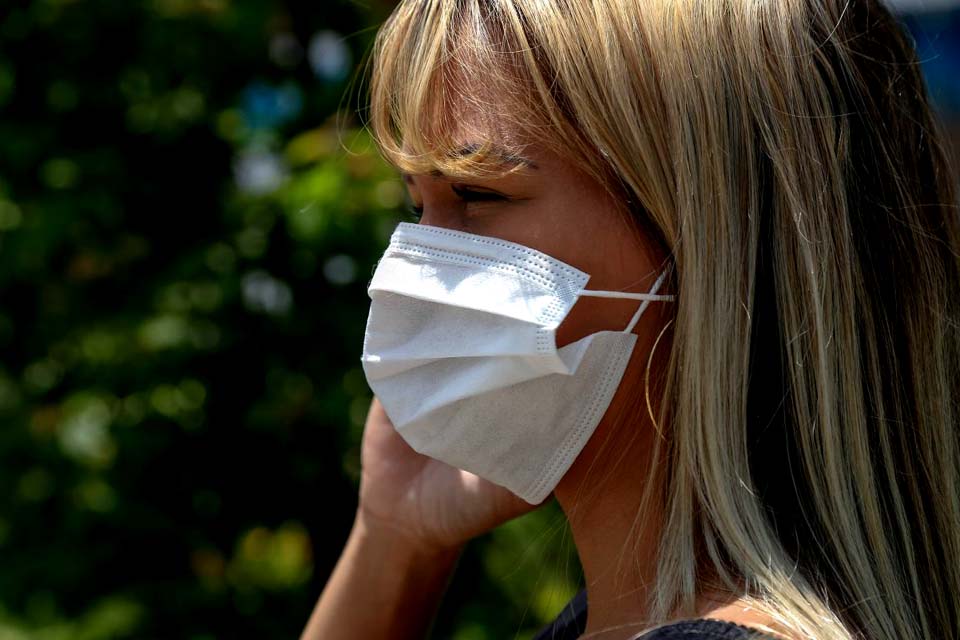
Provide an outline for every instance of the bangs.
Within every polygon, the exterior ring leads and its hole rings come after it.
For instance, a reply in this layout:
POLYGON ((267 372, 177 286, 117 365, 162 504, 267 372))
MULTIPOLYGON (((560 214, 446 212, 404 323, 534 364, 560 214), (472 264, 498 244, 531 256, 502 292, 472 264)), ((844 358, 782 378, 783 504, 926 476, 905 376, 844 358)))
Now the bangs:
POLYGON ((532 140, 553 148, 558 138, 549 108, 541 99, 542 75, 518 14, 496 7, 497 3, 459 2, 431 0, 402 3, 378 32, 372 62, 369 124, 372 135, 385 159, 401 171, 409 174, 440 173, 453 177, 499 177, 527 167, 524 149, 532 140))

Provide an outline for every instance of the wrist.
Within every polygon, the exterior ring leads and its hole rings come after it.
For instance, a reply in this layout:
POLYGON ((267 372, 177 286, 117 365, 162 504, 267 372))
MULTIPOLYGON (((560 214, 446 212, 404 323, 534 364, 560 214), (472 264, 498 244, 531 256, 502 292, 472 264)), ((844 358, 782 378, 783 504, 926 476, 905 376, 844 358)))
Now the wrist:
POLYGON ((455 562, 465 544, 445 545, 431 541, 372 513, 360 506, 355 515, 351 537, 356 539, 362 546, 388 550, 398 559, 408 558, 422 562, 442 564, 455 562))
POLYGON ((401 531, 359 510, 346 545, 320 597, 301 640, 344 640, 358 638, 390 638, 399 640, 424 638, 456 565, 460 550, 423 545, 401 531))

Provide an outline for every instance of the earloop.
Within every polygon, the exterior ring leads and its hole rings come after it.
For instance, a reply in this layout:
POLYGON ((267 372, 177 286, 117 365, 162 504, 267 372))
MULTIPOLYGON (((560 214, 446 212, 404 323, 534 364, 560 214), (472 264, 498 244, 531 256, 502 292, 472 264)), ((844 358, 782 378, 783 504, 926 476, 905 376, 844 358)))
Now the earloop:
POLYGON ((606 291, 584 290, 580 292, 580 296, 622 299, 627 299, 642 300, 643 302, 638 309, 624 330, 625 333, 631 333, 638 322, 643 312, 652 301, 674 301, 675 295, 660 295, 656 294, 664 281, 668 272, 664 271, 658 278, 649 293, 637 293, 606 291))
POLYGON ((644 377, 644 392, 648 415, 655 430, 658 436, 661 440, 666 441, 661 428, 653 414, 652 405, 650 398, 650 372, 652 365, 652 360, 661 339, 667 329, 673 322, 672 317, 664 326, 659 333, 650 351, 644 377))

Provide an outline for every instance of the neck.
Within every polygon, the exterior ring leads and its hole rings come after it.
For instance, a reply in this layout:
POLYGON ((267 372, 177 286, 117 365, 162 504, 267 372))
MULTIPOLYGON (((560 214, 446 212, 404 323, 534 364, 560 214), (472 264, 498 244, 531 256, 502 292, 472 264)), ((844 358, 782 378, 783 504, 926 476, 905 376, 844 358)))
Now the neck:
POLYGON ((647 483, 654 430, 645 424, 630 428, 613 429, 602 423, 554 493, 569 521, 585 577, 589 607, 586 636, 599 640, 619 640, 629 638, 646 628, 648 600, 656 569, 656 547, 662 519, 653 507, 643 505, 643 491, 647 483))
MULTIPOLYGON (((580 559, 586 584, 588 604, 587 626, 583 638, 594 640, 628 640, 652 626, 648 605, 656 576, 658 547, 663 519, 658 503, 652 499, 644 503, 644 490, 650 480, 648 472, 652 464, 664 464, 653 459, 655 431, 649 424, 632 425, 628 428, 612 429, 605 419, 553 493, 567 516, 580 559)), ((706 617, 769 630, 777 630, 786 637, 794 637, 768 614, 727 592, 711 590, 698 595, 693 614, 676 612, 669 617, 706 617)))

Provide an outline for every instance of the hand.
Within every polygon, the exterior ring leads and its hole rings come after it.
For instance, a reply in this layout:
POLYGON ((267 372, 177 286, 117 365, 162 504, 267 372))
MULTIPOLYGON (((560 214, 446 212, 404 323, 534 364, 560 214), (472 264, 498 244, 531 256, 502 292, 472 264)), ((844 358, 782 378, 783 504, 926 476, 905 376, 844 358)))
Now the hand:
POLYGON ((409 538, 412 543, 426 550, 453 549, 506 521, 535 509, 541 505, 531 505, 504 488, 472 474, 418 453, 409 446, 397 432, 376 397, 372 402, 365 424, 361 453, 360 513, 369 523, 390 528, 409 538))

